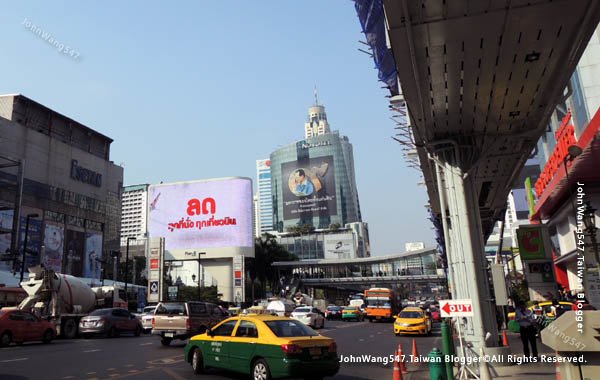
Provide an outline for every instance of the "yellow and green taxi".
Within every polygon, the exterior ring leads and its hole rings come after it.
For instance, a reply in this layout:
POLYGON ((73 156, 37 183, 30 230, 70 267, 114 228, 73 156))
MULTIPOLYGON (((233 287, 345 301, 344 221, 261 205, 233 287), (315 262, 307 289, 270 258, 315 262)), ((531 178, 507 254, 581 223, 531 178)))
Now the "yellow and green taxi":
MULTIPOLYGON (((545 302, 540 302, 536 305, 533 305, 527 308, 531 310, 537 315, 544 315, 549 318, 553 319, 555 317, 552 311, 552 301, 543 301, 545 302)), ((559 301, 560 307, 565 311, 572 310, 573 303, 566 301, 559 301)), ((508 320, 514 320, 516 312, 508 312, 507 316, 508 320)))
POLYGON ((345 306, 342 311, 342 321, 349 320, 362 321, 364 317, 362 312, 361 311, 359 306, 345 306))
POLYGON ((395 335, 406 334, 421 334, 425 335, 430 333, 432 329, 432 321, 424 310, 419 307, 407 307, 398 314, 393 325, 395 335))
POLYGON ((287 317, 282 317, 265 314, 243 315, 226 319, 205 333, 192 337, 184 350, 184 357, 192 366, 195 373, 202 373, 206 367, 220 368, 251 375, 253 380, 265 380, 284 377, 300 377, 310 379, 321 379, 326 376, 333 376, 339 371, 339 362, 336 343, 333 339, 322 336, 300 322, 287 317))

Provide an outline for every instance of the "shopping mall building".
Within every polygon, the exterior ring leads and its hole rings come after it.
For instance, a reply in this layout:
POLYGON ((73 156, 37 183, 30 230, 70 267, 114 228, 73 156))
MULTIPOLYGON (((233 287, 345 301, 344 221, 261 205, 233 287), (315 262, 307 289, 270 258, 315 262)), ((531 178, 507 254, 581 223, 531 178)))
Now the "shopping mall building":
MULTIPOLYGON (((570 85, 566 92, 569 96, 557 108, 552 117, 548 127, 548 131, 540 140, 538 146, 538 156, 542 158, 541 173, 539 178, 534 184, 535 202, 530 219, 533 223, 541 223, 547 226, 550 237, 556 280, 559 285, 573 293, 585 292, 586 298, 595 306, 600 308, 600 276, 598 272, 599 252, 597 241, 598 210, 600 206, 600 83, 597 79, 600 75, 600 28, 597 28, 588 45, 571 79, 570 85)), ((525 269, 530 278, 540 277, 540 273, 531 273, 532 265, 526 265, 525 269)))
POLYGON ((102 261, 111 250, 119 250, 119 229, 121 215, 120 196, 123 179, 123 168, 113 163, 110 157, 112 139, 84 125, 22 95, 0 95, 0 254, 4 255, 0 265, 0 270, 20 272, 19 261, 22 256, 25 235, 27 239, 26 267, 41 263, 58 272, 99 279, 102 275, 102 261), (20 210, 20 219, 13 218, 15 208, 20 210), (19 238, 13 237, 14 231, 20 231, 19 238), (5 259, 16 256, 17 261, 5 259))

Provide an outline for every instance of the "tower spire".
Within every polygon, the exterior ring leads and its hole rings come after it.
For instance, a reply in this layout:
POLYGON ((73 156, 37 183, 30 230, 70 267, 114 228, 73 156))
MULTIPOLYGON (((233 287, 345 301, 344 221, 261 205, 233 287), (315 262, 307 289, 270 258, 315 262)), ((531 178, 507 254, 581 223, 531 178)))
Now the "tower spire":
POLYGON ((316 85, 314 85, 314 93, 315 101, 315 105, 318 105, 318 94, 316 85))

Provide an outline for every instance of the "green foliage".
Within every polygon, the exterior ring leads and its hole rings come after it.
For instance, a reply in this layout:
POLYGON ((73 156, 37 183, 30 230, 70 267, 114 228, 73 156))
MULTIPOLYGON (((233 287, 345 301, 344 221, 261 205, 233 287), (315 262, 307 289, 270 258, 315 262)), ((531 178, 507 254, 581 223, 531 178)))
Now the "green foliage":
POLYGON ((205 287, 199 288, 195 286, 179 286, 177 301, 199 301, 216 303, 219 299, 216 286, 205 287))
POLYGON ((301 224, 303 225, 291 226, 287 227, 286 230, 287 232, 295 234, 307 234, 311 233, 315 231, 315 227, 309 224, 301 224))
POLYGON ((515 305, 520 301, 529 302, 529 291, 528 284, 526 280, 517 280, 512 283, 510 298, 514 301, 515 305))
POLYGON ((272 267, 272 263, 278 261, 290 261, 297 260, 296 256, 288 252, 284 247, 279 244, 273 235, 266 234, 262 237, 255 239, 255 259, 246 259, 245 265, 250 281, 251 293, 252 301, 258 297, 264 297, 268 289, 273 290, 279 279, 277 268, 272 267), (255 285, 257 281, 259 282, 258 295, 256 292, 255 285))
POLYGON ((341 227, 342 226, 338 223, 332 223, 331 225, 330 223, 329 229, 335 231, 339 230, 341 227))

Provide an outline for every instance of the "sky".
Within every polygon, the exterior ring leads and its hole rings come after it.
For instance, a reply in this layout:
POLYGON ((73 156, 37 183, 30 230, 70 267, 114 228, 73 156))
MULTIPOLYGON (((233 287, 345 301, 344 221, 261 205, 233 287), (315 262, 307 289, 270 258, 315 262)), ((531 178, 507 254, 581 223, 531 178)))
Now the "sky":
POLYGON ((404 252, 404 243, 421 241, 433 246, 434 233, 426 211, 427 197, 425 188, 419 185, 420 173, 405 164, 400 145, 392 139, 394 127, 388 107, 387 91, 378 79, 372 58, 357 49, 366 47, 358 42, 365 39, 352 1, 249 1, 217 0, 169 3, 155 1, 99 2, 55 1, 4 2, 0 14, 0 31, 3 43, 0 59, 0 94, 20 93, 113 139, 111 160, 124 167, 124 184, 156 183, 236 176, 256 178, 256 160, 266 158, 278 147, 303 139, 308 107, 314 103, 314 86, 318 89, 319 103, 325 106, 331 128, 349 137, 354 148, 355 168, 363 221, 368 222, 373 256, 404 252), (57 42, 51 45, 49 35, 57 42))

